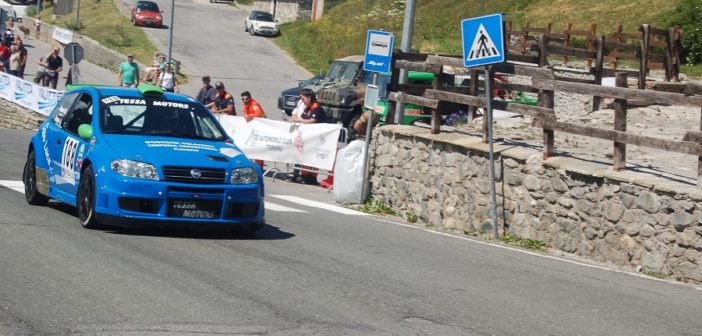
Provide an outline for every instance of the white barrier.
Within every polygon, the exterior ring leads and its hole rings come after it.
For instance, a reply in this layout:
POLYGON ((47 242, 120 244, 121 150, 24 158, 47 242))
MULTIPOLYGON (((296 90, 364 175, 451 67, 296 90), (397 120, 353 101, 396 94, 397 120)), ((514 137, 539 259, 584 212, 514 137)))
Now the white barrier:
POLYGON ((261 118, 257 118, 247 123, 243 117, 230 116, 226 115, 217 117, 227 133, 233 138, 236 145, 250 158, 269 161, 304 165, 331 171, 333 168, 341 126, 336 124, 319 123, 315 124, 298 124, 261 118))
POLYGON ((64 92, 44 87, 9 74, 0 72, 0 98, 2 98, 39 113, 43 115, 48 116, 61 98, 64 92))

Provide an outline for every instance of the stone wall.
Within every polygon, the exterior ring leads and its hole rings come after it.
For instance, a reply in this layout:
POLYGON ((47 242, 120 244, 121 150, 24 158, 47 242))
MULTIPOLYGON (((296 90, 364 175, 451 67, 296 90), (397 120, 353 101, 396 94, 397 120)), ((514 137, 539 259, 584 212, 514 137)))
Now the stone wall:
MULTIPOLYGON (((612 166, 565 157, 555 157, 544 160, 540 151, 524 147, 495 143, 499 227, 506 226, 508 234, 544 242, 550 247, 581 256, 654 275, 670 276, 680 280, 702 282, 702 192, 694 186, 678 183, 642 173, 612 171, 612 166)), ((492 233, 488 147, 480 138, 456 133, 431 134, 426 128, 392 125, 376 129, 371 147, 371 180, 373 197, 388 204, 405 218, 416 217, 427 225, 468 234, 492 233)))
POLYGON ((17 129, 36 130, 41 123, 47 118, 47 117, 9 101, 4 99, 0 98, 0 128, 7 129, 17 129))

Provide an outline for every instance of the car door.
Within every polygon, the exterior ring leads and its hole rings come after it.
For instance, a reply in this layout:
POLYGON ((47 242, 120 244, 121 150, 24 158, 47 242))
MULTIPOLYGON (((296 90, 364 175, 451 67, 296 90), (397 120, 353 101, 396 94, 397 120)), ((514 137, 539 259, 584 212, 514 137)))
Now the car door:
POLYGON ((93 112, 93 104, 92 97, 86 93, 77 93, 73 103, 61 120, 60 127, 53 142, 54 149, 50 152, 52 164, 54 166, 55 182, 58 190, 69 195, 75 196, 79 179, 80 165, 79 160, 81 160, 86 149, 89 144, 89 140, 83 139, 78 135, 78 128, 83 124, 92 124, 93 112))
POLYGON ((50 116, 50 122, 47 123, 46 128, 42 131, 43 141, 43 147, 42 152, 45 157, 47 164, 47 172, 51 185, 52 192, 57 189, 57 175, 60 175, 60 161, 56 161, 57 156, 55 153, 61 150, 65 136, 62 127, 62 122, 72 107, 79 95, 76 93, 69 93, 64 95, 50 116))

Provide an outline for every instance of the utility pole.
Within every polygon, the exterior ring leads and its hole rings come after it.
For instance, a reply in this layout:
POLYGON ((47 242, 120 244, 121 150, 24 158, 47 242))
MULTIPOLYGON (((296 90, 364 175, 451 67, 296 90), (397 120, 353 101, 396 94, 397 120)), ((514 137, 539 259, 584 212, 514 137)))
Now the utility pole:
MULTIPOLYGON (((401 45, 401 52, 410 52, 413 33, 414 20, 416 5, 415 0, 407 0, 406 4, 401 45)), ((404 104, 400 102, 396 103, 395 118, 394 122, 401 125, 404 117, 404 104)), ((407 71, 401 68, 399 76, 399 84, 407 84, 407 71)))
POLYGON ((312 3, 312 8, 311 21, 313 22, 319 20, 323 15, 325 0, 313 0, 312 3))
POLYGON ((79 17, 80 9, 80 0, 77 0, 76 16, 75 20, 76 22, 76 26, 75 30, 77 31, 80 30, 80 21, 79 17))
MULTIPOLYGON (((175 0, 171 0, 171 11, 169 27, 169 32, 168 53, 168 63, 171 64, 172 60, 172 48, 173 38, 174 20, 175 4, 175 0)), ((173 65, 171 65, 171 66, 173 70, 173 65)))

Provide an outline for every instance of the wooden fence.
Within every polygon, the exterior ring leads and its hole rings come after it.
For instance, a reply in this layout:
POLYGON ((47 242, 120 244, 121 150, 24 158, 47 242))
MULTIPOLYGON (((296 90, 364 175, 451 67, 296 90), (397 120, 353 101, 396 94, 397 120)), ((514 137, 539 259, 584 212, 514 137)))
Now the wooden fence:
POLYGON ((593 75, 600 74, 611 77, 618 69, 619 61, 626 60, 637 62, 639 70, 626 72, 630 75, 639 79, 639 88, 645 88, 646 77, 650 69, 665 69, 665 81, 679 81, 679 75, 682 32, 679 27, 672 27, 665 29, 657 28, 647 24, 642 25, 636 33, 624 32, 622 25, 618 25, 613 33, 608 35, 598 34, 596 24, 592 23, 588 29, 574 29, 572 24, 567 24, 565 29, 560 33, 555 32, 551 23, 544 27, 531 27, 528 22, 520 31, 513 30, 512 23, 508 21, 506 31, 507 41, 511 41, 507 49, 513 60, 544 65, 551 56, 562 56, 563 64, 568 64, 570 57, 578 57, 584 59, 588 67, 593 75), (604 60, 610 63, 608 69, 605 62, 593 65, 600 53, 604 60), (573 47, 576 38, 587 45, 583 48, 573 47))
MULTIPOLYGON (((532 85, 523 85, 508 83, 495 83, 494 87, 501 87, 528 92, 539 93, 539 107, 506 102, 501 100, 492 100, 493 108, 534 117, 532 126, 543 129, 544 159, 554 155, 554 135, 556 131, 612 141, 614 150, 613 165, 615 170, 625 169, 627 144, 698 156, 698 186, 702 186, 702 128, 697 131, 687 131, 682 141, 664 139, 643 135, 627 133, 626 116, 629 101, 645 102, 649 104, 660 104, 690 106, 702 108, 702 88, 692 85, 669 83, 662 88, 667 92, 627 88, 627 72, 617 72, 616 77, 617 87, 607 87, 596 84, 562 80, 556 76, 553 68, 507 63, 491 65, 490 77, 481 80, 493 80, 495 73, 511 74, 532 77, 532 85), (559 121, 554 106, 555 91, 614 98, 614 129, 604 129, 559 121)), ((390 112, 394 112, 394 106, 397 102, 416 104, 431 110, 432 114, 431 125, 433 133, 440 133, 441 116, 452 113, 455 109, 448 108, 449 104, 456 104, 474 108, 487 106, 486 97, 479 92, 480 82, 479 76, 485 69, 481 67, 464 70, 462 57, 454 57, 401 53, 396 50, 393 62, 393 68, 434 73, 435 78, 432 86, 406 85, 399 85, 395 75, 389 87, 390 112), (469 86, 444 86, 446 74, 443 69, 460 69, 472 74, 469 86)), ((487 118, 483 118, 483 140, 487 142, 488 129, 487 118)), ((389 115, 387 120, 393 120, 393 116, 389 115)))

